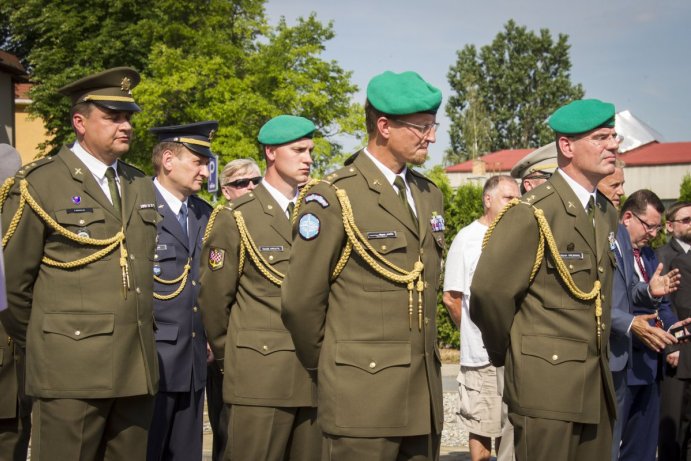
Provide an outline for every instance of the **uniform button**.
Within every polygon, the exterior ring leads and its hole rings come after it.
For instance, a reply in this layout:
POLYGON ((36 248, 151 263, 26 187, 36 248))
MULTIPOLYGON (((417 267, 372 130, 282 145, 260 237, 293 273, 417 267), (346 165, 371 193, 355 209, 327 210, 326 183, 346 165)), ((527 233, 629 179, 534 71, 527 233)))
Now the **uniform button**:
POLYGON ((552 356, 552 360, 555 361, 559 359, 557 358, 559 358, 557 354, 555 354, 552 356))
POLYGON ((385 245, 381 245, 381 250, 385 251, 387 248, 387 246, 385 245))
POLYGON ((266 351, 268 350, 268 346, 267 345, 263 345, 262 348, 265 352, 266 351))
POLYGON ((598 270, 601 274, 602 273, 604 272, 604 268, 600 266, 599 265, 598 270))
POLYGON ((197 282, 194 280, 191 282, 193 286, 196 286, 197 282))
POLYGON ((369 368, 371 368, 372 369, 376 367, 376 362, 373 361, 369 363, 369 368))
POLYGON ((130 257, 131 260, 135 260, 135 255, 131 254, 130 257))
POLYGON ((428 283, 426 280, 424 283, 424 288, 427 288, 429 284, 428 283))
POLYGON ((425 325, 428 325, 429 323, 429 318, 427 317, 425 317, 424 321, 425 325))
POLYGON ((267 209, 272 210, 273 208, 273 206, 269 204, 268 206, 267 204, 267 209))
POLYGON ((267 258, 271 261, 273 261, 274 257, 273 255, 269 255, 269 258, 267 258))
POLYGON ((420 255, 423 255, 424 253, 424 249, 421 248, 420 251, 420 255))
POLYGON ((75 336, 79 336, 81 335, 81 331, 79 330, 77 330, 74 332, 75 336))
POLYGON ((605 301, 605 296, 603 295, 601 295, 601 300, 604 301, 605 301))
POLYGON ((158 259, 158 254, 155 254, 154 257, 154 259, 158 259))
POLYGON ((80 226, 81 225, 85 224, 85 220, 81 219, 79 221, 80 226))
POLYGON ((573 268, 575 267, 571 264, 569 264, 568 268, 571 270, 575 269, 573 268))
POLYGON ((140 328, 143 324, 144 323, 140 320, 137 321, 138 326, 140 326, 140 328))
POLYGON ((141 289, 138 287, 137 286, 135 290, 137 294, 141 294, 141 289))
POLYGON ((198 311, 198 307, 196 306, 194 306, 193 309, 194 312, 197 312, 198 311))
POLYGON ((196 336, 196 332, 193 331, 192 333, 192 337, 195 338, 196 336))

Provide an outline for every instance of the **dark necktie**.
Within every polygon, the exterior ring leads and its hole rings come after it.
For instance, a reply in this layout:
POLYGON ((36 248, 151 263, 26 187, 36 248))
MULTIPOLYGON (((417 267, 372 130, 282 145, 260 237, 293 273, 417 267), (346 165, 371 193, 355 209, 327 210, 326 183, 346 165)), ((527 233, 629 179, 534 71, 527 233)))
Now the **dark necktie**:
POLYGON ((107 179, 112 203, 115 210, 118 216, 122 215, 121 214, 121 199, 119 191, 116 180, 116 175, 115 171, 113 167, 108 167, 105 173, 107 179))
POLYGON ((186 237, 188 235, 187 228, 187 216, 188 212, 186 204, 183 202, 181 206, 180 210, 177 216, 178 221, 182 227, 183 233, 186 237))
POLYGON ((396 176, 393 184, 398 190, 398 195, 404 207, 407 208, 414 222, 417 224, 417 218, 407 198, 407 193, 406 189, 405 182, 401 176, 396 176))
POLYGON ((591 195, 586 208, 586 211, 590 219, 594 226, 595 208, 595 202, 594 197, 595 196, 591 195))
POLYGON ((644 280, 647 284, 650 280, 641 258, 640 253, 640 249, 636 248, 633 251, 635 261, 639 269, 644 280))
POLYGON ((291 201, 292 202, 289 202, 286 208, 288 215, 288 219, 291 219, 294 211, 295 205, 295 203, 291 201))

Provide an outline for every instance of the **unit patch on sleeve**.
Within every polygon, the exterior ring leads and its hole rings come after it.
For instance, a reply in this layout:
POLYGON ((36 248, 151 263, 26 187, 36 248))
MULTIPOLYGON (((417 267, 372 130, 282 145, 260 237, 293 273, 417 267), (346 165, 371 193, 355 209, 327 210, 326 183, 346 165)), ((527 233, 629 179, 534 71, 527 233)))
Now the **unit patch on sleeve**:
POLYGON ((225 254, 225 250, 218 248, 211 247, 209 254, 209 261, 208 263, 211 270, 214 271, 219 269, 223 267, 224 263, 225 254))
POLYGON ((327 208, 329 205, 328 201, 322 195, 315 193, 311 193, 305 197, 304 202, 306 204, 311 202, 315 202, 319 204, 322 208, 327 208))
POLYGON ((301 238, 305 240, 311 240, 315 238, 319 235, 320 231, 320 222, 318 218, 313 214, 307 213, 300 218, 298 227, 301 238))

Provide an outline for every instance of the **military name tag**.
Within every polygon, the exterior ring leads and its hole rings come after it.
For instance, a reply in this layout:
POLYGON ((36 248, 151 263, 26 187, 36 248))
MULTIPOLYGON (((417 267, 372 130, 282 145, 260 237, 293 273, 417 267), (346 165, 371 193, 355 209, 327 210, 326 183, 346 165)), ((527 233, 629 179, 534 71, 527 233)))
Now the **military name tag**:
POLYGON ((260 246, 259 249, 263 252, 282 252, 284 251, 284 247, 282 246, 260 246))
POLYGON ((583 260, 585 255, 581 252, 563 252, 565 253, 560 253, 560 257, 565 260, 583 260))
POLYGON ((77 213, 91 213, 93 212, 93 208, 71 208, 73 209, 68 209, 67 208, 66 213, 70 214, 77 213))
POLYGON ((396 231, 380 231, 378 232, 367 232, 367 238, 370 239, 379 239, 394 238, 398 235, 396 231))
POLYGON ((156 205, 153 203, 149 203, 145 204, 141 204, 139 205, 139 209, 145 209, 156 208, 156 205))
POLYGON ((156 248, 157 251, 160 251, 167 250, 167 245, 165 244, 158 244, 156 248))

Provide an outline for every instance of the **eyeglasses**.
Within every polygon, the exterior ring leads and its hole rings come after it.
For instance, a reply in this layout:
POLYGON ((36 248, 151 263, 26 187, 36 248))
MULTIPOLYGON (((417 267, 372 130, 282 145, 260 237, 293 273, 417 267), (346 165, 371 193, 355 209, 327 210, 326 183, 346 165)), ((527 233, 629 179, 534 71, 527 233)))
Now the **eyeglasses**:
POLYGON ((672 222, 681 223, 685 225, 691 224, 691 216, 676 220, 668 220, 668 222, 672 222))
POLYGON ((397 119, 390 119, 393 121, 400 124, 408 126, 414 128, 422 135, 426 135, 430 133, 434 129, 435 131, 439 128, 440 124, 439 122, 435 122, 430 124, 422 125, 417 124, 397 119))
POLYGON ((234 188, 243 188, 248 187, 250 182, 256 186, 261 182, 262 178, 261 176, 256 176, 258 177, 246 178, 238 179, 227 183, 223 185, 230 186, 234 188))
POLYGON ((604 146, 608 145, 612 142, 614 142, 618 145, 625 139, 622 135, 615 133, 610 134, 601 134, 593 136, 588 138, 584 137, 569 137, 576 140, 584 139, 586 140, 596 147, 601 148, 604 146))
POLYGON ((660 225, 654 226, 641 219, 638 215, 632 212, 632 215, 636 217, 641 223, 644 227, 646 231, 646 232, 651 233, 660 231, 663 227, 660 225))

